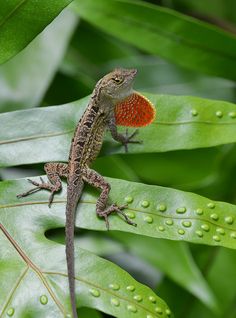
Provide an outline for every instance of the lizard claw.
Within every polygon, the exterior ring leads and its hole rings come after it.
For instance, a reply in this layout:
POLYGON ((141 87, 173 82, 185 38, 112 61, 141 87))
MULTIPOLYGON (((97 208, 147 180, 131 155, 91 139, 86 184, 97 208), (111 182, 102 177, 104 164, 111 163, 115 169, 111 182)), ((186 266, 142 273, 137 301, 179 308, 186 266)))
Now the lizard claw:
POLYGON ((17 198, 21 198, 29 195, 39 191, 42 189, 45 189, 51 191, 50 197, 49 198, 49 202, 48 204, 49 208, 50 208, 53 201, 54 193, 59 190, 58 189, 50 184, 45 182, 42 177, 40 177, 41 183, 39 183, 33 180, 29 179, 27 179, 29 183, 33 184, 35 187, 31 189, 26 192, 17 195, 17 198))
POLYGON ((17 198, 21 198, 27 196, 36 192, 40 191, 42 189, 40 187, 36 187, 34 188, 29 190, 29 191, 16 195, 17 198))
POLYGON ((125 152, 128 153, 128 144, 131 143, 136 143, 140 144, 144 141, 140 140, 132 140, 134 136, 135 137, 138 133, 138 129, 136 129, 130 136, 128 133, 128 129, 126 129, 126 132, 124 138, 125 136, 125 139, 123 143, 123 144, 125 148, 125 152))
POLYGON ((29 179, 27 179, 28 182, 38 187, 39 185, 39 183, 33 180, 29 179))
POLYGON ((56 191, 55 190, 51 190, 51 193, 49 197, 48 207, 51 208, 52 203, 53 201, 54 195, 56 191))
POLYGON ((122 210, 127 208, 128 207, 127 205, 123 205, 119 206, 117 204, 113 204, 105 210, 103 211, 97 211, 97 213, 99 217, 103 217, 105 219, 106 225, 107 230, 109 230, 109 223, 108 216, 113 212, 115 212, 122 215, 127 223, 136 227, 138 225, 129 219, 129 218, 122 210))

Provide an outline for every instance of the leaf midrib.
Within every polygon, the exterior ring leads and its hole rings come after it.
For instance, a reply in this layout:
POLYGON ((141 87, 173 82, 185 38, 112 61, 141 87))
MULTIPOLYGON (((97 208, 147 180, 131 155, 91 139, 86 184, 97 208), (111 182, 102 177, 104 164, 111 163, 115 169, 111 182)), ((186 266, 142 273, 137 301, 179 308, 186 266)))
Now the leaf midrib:
MULTIPOLYGON (((164 218, 165 219, 185 220, 185 219, 190 220, 195 220, 205 222, 213 225, 217 227, 217 226, 230 231, 234 231, 233 230, 232 228, 227 226, 228 225, 220 224, 220 225, 216 222, 210 220, 203 217, 189 216, 183 215, 181 214, 180 216, 176 215, 170 215, 156 212, 140 210, 140 209, 131 208, 127 208, 127 211, 131 211, 143 214, 146 214, 164 218)), ((11 208, 16 208, 20 206, 41 205, 48 205, 48 201, 28 201, 30 202, 25 202, 13 204, 0 205, 0 209, 11 208)), ((87 204, 96 205, 96 201, 81 200, 80 199, 79 204, 87 204)), ((54 199, 53 204, 64 204, 67 202, 66 199, 54 199)))
MULTIPOLYGON (((70 129, 65 131, 59 132, 53 132, 45 134, 41 134, 17 138, 15 138, 7 140, 0 140, 0 145, 2 145, 20 142, 24 142, 24 141, 40 139, 54 137, 65 135, 68 135, 74 132, 74 129, 70 129)), ((226 122, 220 121, 222 122, 202 121, 186 121, 172 122, 160 121, 156 121, 151 124, 152 125, 150 126, 155 125, 165 125, 169 126, 174 125, 182 125, 197 124, 216 125, 236 125, 236 123, 234 122, 226 122)))
POLYGON ((13 139, 5 140, 0 141, 0 145, 13 143, 18 142, 20 142, 25 141, 38 139, 52 137, 63 135, 66 135, 71 133, 75 130, 74 129, 70 129, 70 130, 59 132, 53 132, 45 134, 40 135, 35 135, 24 137, 17 138, 13 139))
POLYGON ((9 12, 7 16, 1 21, 0 22, 0 29, 9 19, 9 18, 15 14, 16 14, 16 13, 22 5, 23 5, 29 0, 21 0, 14 8, 13 10, 9 12))

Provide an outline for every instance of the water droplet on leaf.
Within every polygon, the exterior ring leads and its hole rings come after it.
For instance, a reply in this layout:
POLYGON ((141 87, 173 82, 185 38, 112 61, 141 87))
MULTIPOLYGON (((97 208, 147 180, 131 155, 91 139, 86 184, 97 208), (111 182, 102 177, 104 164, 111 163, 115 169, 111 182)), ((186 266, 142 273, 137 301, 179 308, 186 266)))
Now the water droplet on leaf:
POLYGON ((226 234, 225 233, 225 230, 222 228, 218 228, 217 227, 216 232, 222 235, 226 234))
POLYGON ((134 202, 133 201, 133 197, 132 196, 129 196, 125 197, 125 202, 130 203, 134 202))
POLYGON ((182 224, 184 227, 191 227, 192 223, 189 221, 183 221, 182 224))
POLYGON ((135 286, 131 285, 130 285, 125 288, 129 291, 134 291, 135 290, 135 286))
POLYGON ((120 288, 120 286, 118 284, 114 283, 110 284, 109 283, 109 288, 115 290, 119 290, 120 288))
POLYGON ((90 289, 91 296, 92 295, 95 297, 99 297, 100 295, 100 291, 96 289, 90 289))
POLYGON ((41 304, 46 305, 48 302, 48 297, 46 295, 42 295, 41 294, 40 299, 41 304))
POLYGON ((196 109, 192 109, 191 112, 192 117, 193 116, 197 116, 198 115, 198 111, 196 109))
POLYGON ((111 299, 111 304, 115 306, 119 306, 120 305, 120 301, 118 299, 114 298, 111 299))
POLYGON ((162 314, 163 312, 162 308, 158 307, 156 307, 155 310, 158 314, 162 314))
POLYGON ((226 217, 225 218, 225 222, 228 224, 233 224, 234 220, 232 216, 228 216, 226 217))
POLYGON ((158 207, 158 210, 161 212, 165 212, 167 208, 166 205, 162 204, 161 203, 158 207))
POLYGON ((215 208, 215 204, 212 202, 211 202, 207 204, 207 207, 211 209, 215 208))
POLYGON ((236 118, 236 112, 234 111, 230 112, 229 113, 229 117, 234 118, 236 118))
POLYGON ((222 111, 218 111, 217 110, 216 115, 218 118, 222 118, 223 116, 223 112, 222 111))
POLYGON ((136 295, 132 298, 135 298, 133 299, 139 302, 143 300, 141 299, 143 299, 141 295, 136 295))
POLYGON ((153 302, 151 303, 156 303, 156 298, 153 296, 149 296, 149 301, 153 302))
POLYGON ((134 313, 137 312, 137 308, 133 305, 131 305, 131 304, 127 306, 128 311, 130 311, 134 313))
POLYGON ((176 209, 176 212, 180 214, 185 213, 186 212, 186 208, 184 207, 180 207, 176 209))
POLYGON ((203 209, 199 208, 197 209, 196 210, 196 214, 198 215, 202 215, 203 213, 203 209))
POLYGON ((219 218, 219 216, 215 213, 214 213, 210 215, 211 219, 215 220, 216 222, 219 218))
POLYGON ((145 222, 149 223, 153 223, 153 218, 150 216, 145 216, 144 219, 145 222))
POLYGON ((124 214, 128 215, 126 216, 130 218, 130 219, 134 219, 135 217, 135 213, 131 211, 128 211, 124 214))
POLYGON ((7 310, 7 315, 11 317, 12 316, 13 316, 15 311, 14 308, 13 309, 12 307, 7 310))
POLYGON ((215 235, 214 234, 213 239, 214 241, 219 242, 221 241, 221 238, 219 236, 215 235))
POLYGON ((202 224, 201 226, 201 230, 202 229, 207 232, 211 229, 210 228, 208 224, 202 224))
POLYGON ((203 237, 203 232, 199 230, 196 230, 195 233, 196 233, 198 237, 203 237))
POLYGON ((172 219, 168 219, 164 222, 168 225, 173 225, 173 220, 172 219))
POLYGON ((146 208, 150 205, 149 201, 145 200, 143 202, 142 200, 141 206, 145 208, 146 208))

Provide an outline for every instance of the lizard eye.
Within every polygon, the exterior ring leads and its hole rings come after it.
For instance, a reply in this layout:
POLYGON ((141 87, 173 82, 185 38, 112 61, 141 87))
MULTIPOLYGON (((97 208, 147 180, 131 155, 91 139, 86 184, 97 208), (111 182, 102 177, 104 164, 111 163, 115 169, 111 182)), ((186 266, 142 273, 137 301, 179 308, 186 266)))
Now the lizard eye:
POLYGON ((120 84, 123 82, 123 79, 119 78, 112 78, 112 79, 115 83, 120 84))

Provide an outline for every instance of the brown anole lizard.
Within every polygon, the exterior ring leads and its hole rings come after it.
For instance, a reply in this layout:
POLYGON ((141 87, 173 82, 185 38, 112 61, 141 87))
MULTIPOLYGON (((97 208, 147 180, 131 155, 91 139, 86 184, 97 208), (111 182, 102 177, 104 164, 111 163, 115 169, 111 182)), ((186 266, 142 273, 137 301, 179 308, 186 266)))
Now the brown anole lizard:
POLYGON ((104 76, 96 85, 88 105, 82 117, 78 122, 71 145, 68 164, 62 163, 46 163, 44 169, 50 182, 44 182, 42 178, 40 183, 29 180, 36 187, 26 192, 18 195, 17 197, 23 197, 43 189, 51 191, 49 199, 49 208, 53 200, 54 193, 61 189, 61 182, 60 177, 67 177, 67 185, 66 224, 65 228, 66 236, 66 252, 69 286, 73 317, 77 318, 75 293, 74 272, 74 228, 76 207, 82 192, 83 188, 85 182, 101 190, 101 194, 96 203, 96 212, 98 216, 105 219, 107 230, 109 226, 108 216, 114 212, 121 214, 127 222, 132 225, 136 225, 126 215, 123 211, 125 205, 120 206, 113 204, 107 207, 107 203, 110 189, 109 183, 100 175, 95 171, 89 168, 99 153, 102 145, 104 133, 108 126, 113 138, 124 145, 127 152, 127 143, 140 143, 133 139, 137 131, 129 136, 118 133, 117 129, 117 125, 137 127, 144 126, 152 122, 155 116, 155 109, 151 103, 144 97, 132 89, 134 78, 137 72, 135 69, 115 69, 114 71, 104 76))

